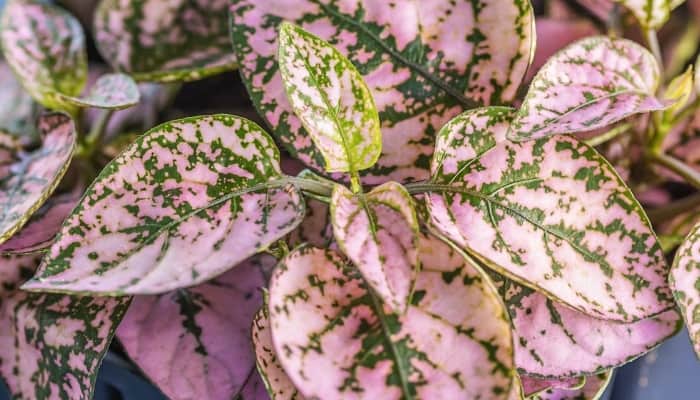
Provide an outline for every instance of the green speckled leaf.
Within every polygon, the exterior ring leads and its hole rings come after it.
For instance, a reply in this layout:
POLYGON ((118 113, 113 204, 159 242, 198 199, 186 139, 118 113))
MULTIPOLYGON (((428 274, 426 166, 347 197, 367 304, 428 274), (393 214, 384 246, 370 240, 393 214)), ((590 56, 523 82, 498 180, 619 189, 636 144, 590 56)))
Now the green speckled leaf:
POLYGON ((69 165, 76 146, 76 134, 72 120, 64 114, 46 114, 39 119, 38 128, 43 137, 43 142, 39 148, 30 152, 21 151, 20 147, 8 148, 7 144, 13 143, 14 139, 6 134, 0 134, 0 141, 2 145, 0 152, 0 243, 5 242, 25 224, 30 217, 50 196, 59 183, 69 165))
POLYGON ((644 211, 614 170, 595 149, 569 136, 559 135, 518 143, 505 140, 513 109, 491 107, 468 111, 448 123, 439 134, 432 167, 434 183, 428 187, 427 204, 435 227, 459 246, 487 262, 488 266, 582 312, 598 318, 629 322, 655 315, 669 308, 672 303, 666 280, 668 269, 663 253, 644 211))
POLYGON ((281 179, 278 151, 272 139, 256 124, 244 118, 221 114, 186 118, 169 122, 154 128, 139 138, 124 152, 105 167, 66 222, 35 278, 23 287, 32 289, 73 292, 153 294, 198 284, 217 276, 278 240, 294 229, 304 216, 304 203, 299 191, 281 179))
POLYGON ((121 109, 130 107, 138 103, 140 96, 138 88, 136 84, 131 77, 123 74, 107 74, 100 77, 97 81, 84 96, 78 97, 65 96, 60 93, 56 95, 64 102, 75 105, 79 107, 89 107, 109 109, 121 109))
POLYGON ((296 26, 285 22, 280 26, 278 59, 284 87, 293 110, 300 119, 317 148, 324 157, 326 171, 355 173, 373 166, 381 153, 381 135, 377 111, 371 94, 361 75, 350 61, 328 43, 296 26))
POLYGON ((512 345, 510 327, 502 304, 486 278, 474 267, 447 245, 433 238, 422 235, 419 250, 423 268, 418 277, 412 302, 405 314, 395 314, 376 297, 353 267, 336 252, 310 247, 298 247, 279 264, 270 281, 269 306, 272 342, 281 365, 302 395, 308 398, 333 399, 509 399, 513 378, 512 345))
POLYGON ((439 0, 425 1, 403 0, 386 1, 334 0, 233 0, 231 9, 233 42, 242 77, 258 110, 290 152, 318 171, 323 170, 323 158, 294 114, 284 92, 276 58, 277 48, 277 31, 282 20, 290 21, 329 42, 350 59, 364 77, 375 100, 382 126, 382 155, 376 165, 365 173, 364 183, 377 184, 392 180, 399 181, 428 179, 429 159, 433 151, 435 134, 442 125, 465 108, 479 103, 498 104, 513 100, 527 68, 534 49, 534 14, 528 1, 512 0, 482 0, 477 3, 467 0, 439 0))
POLYGON ((690 337, 696 353, 700 359, 700 225, 696 225, 691 231, 677 250, 669 278, 669 282, 673 291, 674 297, 678 306, 683 314, 690 337))
POLYGON ((117 70, 128 74, 138 81, 155 81, 160 82, 191 81, 233 69, 235 64, 228 33, 228 0, 189 0, 175 1, 153 0, 103 0, 96 11, 95 20, 95 35, 98 48, 105 59, 117 70))
POLYGON ((650 29, 657 29, 664 25, 670 17, 671 11, 683 3, 686 0, 616 0, 633 13, 642 27, 650 29))
POLYGON ((99 366, 117 327, 128 306, 129 298, 112 298, 80 297, 56 294, 29 293, 18 290, 19 285, 34 271, 38 262, 36 256, 0 257, 0 298, 0 372, 14 400, 50 400, 57 399, 88 400, 92 398, 99 366))

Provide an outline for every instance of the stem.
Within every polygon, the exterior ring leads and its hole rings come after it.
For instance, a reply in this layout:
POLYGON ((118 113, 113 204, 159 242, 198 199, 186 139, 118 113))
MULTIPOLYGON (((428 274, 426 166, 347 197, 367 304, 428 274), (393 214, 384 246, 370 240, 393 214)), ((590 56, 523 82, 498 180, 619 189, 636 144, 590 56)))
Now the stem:
POLYGON ((654 208, 647 211, 647 215, 654 225, 659 223, 666 222, 671 218, 688 211, 698 208, 700 205, 700 193, 695 193, 695 194, 679 199, 661 207, 654 208))
POLYGON ((310 179, 297 177, 287 176, 280 179, 280 183, 283 185, 289 183, 293 184, 303 191, 308 193, 313 197, 323 201, 330 198, 332 193, 333 188, 332 184, 310 179))
POLYGON ((91 153, 94 148, 100 144, 104 135, 106 131, 106 127, 114 112, 113 110, 105 109, 100 112, 97 120, 93 126, 91 130, 87 136, 85 141, 90 153, 91 153))
POLYGON ((648 158, 652 161, 672 171, 683 178, 688 183, 700 189, 700 173, 683 162, 669 155, 659 152, 652 152, 647 154, 648 158))
POLYGON ((646 29, 645 33, 648 46, 650 50, 656 59, 660 68, 663 66, 663 61, 660 48, 656 30, 652 29, 646 29))
POLYGON ((616 137, 629 131, 632 127, 632 123, 625 123, 615 127, 603 134, 584 141, 587 145, 594 147, 600 145, 616 137))
POLYGON ((362 190, 362 188, 358 174, 355 172, 353 172, 350 178, 351 180, 351 189, 353 193, 360 193, 362 190))

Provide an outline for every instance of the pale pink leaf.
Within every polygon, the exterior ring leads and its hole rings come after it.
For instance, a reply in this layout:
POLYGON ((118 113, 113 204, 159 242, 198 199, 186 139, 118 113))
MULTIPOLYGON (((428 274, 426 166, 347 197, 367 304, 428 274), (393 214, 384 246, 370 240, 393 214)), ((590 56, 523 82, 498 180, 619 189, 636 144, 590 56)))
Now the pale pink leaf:
POLYGON ((564 388, 551 388, 537 394, 529 398, 529 400, 597 400, 601 398, 610 383, 613 372, 612 369, 598 374, 586 377, 585 385, 578 389, 572 390, 568 390, 564 388))
POLYGON ((672 10, 682 4, 685 0, 617 0, 633 13, 642 27, 646 29, 657 29, 664 25, 669 18, 672 10))
POLYGON ((335 238, 340 248, 357 267, 367 282, 382 300, 386 304, 395 311, 400 313, 406 309, 417 272, 420 266, 417 246, 419 238, 419 225, 411 196, 404 187, 395 182, 387 182, 365 194, 355 194, 340 184, 334 187, 331 203, 331 217, 335 238))
POLYGON ((549 389, 554 389, 575 390, 579 389, 585 385, 586 380, 585 376, 555 379, 552 378, 548 379, 544 379, 536 378, 525 375, 521 375, 520 378, 523 390, 524 396, 528 397, 536 395, 549 389))
POLYGON ((271 279, 269 312, 273 345, 281 365, 300 392, 307 398, 380 399, 423 398, 428 399, 451 398, 475 398, 508 399, 513 381, 512 344, 509 324, 502 304, 487 279, 450 247, 434 238, 422 237, 419 249, 423 268, 418 277, 412 302, 405 314, 395 314, 376 297, 352 266, 336 252, 309 247, 301 247, 289 254, 278 266, 271 279))

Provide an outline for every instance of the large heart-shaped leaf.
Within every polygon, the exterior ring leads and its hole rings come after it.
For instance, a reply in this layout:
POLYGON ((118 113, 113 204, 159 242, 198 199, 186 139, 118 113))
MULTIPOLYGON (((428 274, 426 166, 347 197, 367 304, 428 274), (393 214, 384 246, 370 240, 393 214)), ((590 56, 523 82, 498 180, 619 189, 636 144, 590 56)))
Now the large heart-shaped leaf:
POLYGON ((283 23, 280 27, 278 59, 284 87, 293 110, 300 119, 317 148, 323 156, 326 171, 354 173, 374 166, 381 152, 381 135, 377 110, 370 92, 361 75, 350 61, 328 43, 296 26, 288 23, 283 23))
POLYGON ((654 317, 631 323, 620 323, 593 318, 552 301, 539 293, 493 273, 492 277, 508 307, 514 328, 516 355, 516 364, 520 372, 543 378, 559 378, 595 374, 623 364, 642 355, 676 333, 683 326, 678 313, 672 308, 654 317))
POLYGON ((610 383, 613 372, 611 370, 595 375, 586 377, 585 385, 578 389, 571 390, 564 388, 551 388, 537 394, 529 398, 529 400, 597 400, 601 398, 610 383))
POLYGON ((440 231, 464 249, 476 254, 492 268, 592 316, 621 321, 632 321, 657 314, 671 306, 671 295, 666 283, 667 267, 662 250, 641 207, 611 166, 592 148, 568 136, 555 136, 516 144, 503 139, 511 110, 502 108, 485 108, 466 112, 446 125, 440 133, 432 166, 434 184, 428 187, 427 203, 433 222, 440 231))
POLYGON ((471 107, 478 103, 502 103, 513 99, 529 62, 534 44, 534 17, 529 2, 512 0, 498 1, 493 0, 481 1, 476 8, 471 1, 461 0, 367 2, 358 0, 345 1, 287 0, 234 0, 232 8, 232 37, 241 73, 256 107, 291 153, 318 170, 323 170, 323 160, 295 115, 284 93, 276 59, 278 26, 284 20, 292 21, 331 43, 350 59, 364 76, 376 102, 382 124, 382 155, 375 167, 367 172, 366 182, 374 184, 392 180, 421 180, 428 178, 428 162, 433 149, 434 134, 443 124, 465 107, 471 107))
POLYGON ((254 357, 250 343, 250 327, 255 313, 263 303, 260 288, 266 284, 258 263, 264 260, 250 259, 237 267, 208 282, 189 289, 183 289, 156 296, 136 296, 116 335, 131 358, 139 367, 170 399, 177 400, 199 399, 204 400, 227 400, 235 398, 255 369, 254 357))
POLYGON ((101 54, 115 69, 129 74, 139 81, 153 81, 166 82, 195 80, 235 68, 235 63, 229 39, 227 7, 229 3, 225 0, 200 1, 190 0, 167 2, 160 0, 102 0, 94 16, 96 43, 101 54))
POLYGON ((83 297, 55 294, 29 293, 18 290, 19 284, 32 273, 38 262, 37 256, 21 256, 10 258, 0 258, 0 296, 2 300, 0 308, 0 372, 8 387, 13 399, 32 400, 55 399, 91 399, 99 366, 113 336, 115 329, 125 312, 129 302, 129 298, 105 298, 83 297))
POLYGON ((630 10, 635 16, 643 28, 652 29, 658 29, 669 19, 671 11, 683 3, 685 0, 616 0, 630 10))
POLYGON ((669 282, 673 291, 674 297, 684 317, 691 341, 694 347, 696 353, 700 358, 700 225, 696 225, 687 236, 677 251, 675 257, 669 276, 669 282))
POLYGON ((279 361, 273 346, 267 305, 266 305, 256 313, 252 329, 252 336, 255 349, 257 368, 265 384, 271 400, 302 400, 303 398, 286 374, 279 361))
POLYGON ((402 312, 408 305, 415 278, 420 265, 417 245, 419 238, 419 225, 411 196, 402 185, 394 182, 387 182, 368 193, 356 195, 342 185, 335 185, 331 203, 331 214, 335 238, 342 250, 360 271, 366 281, 393 311, 402 312))
POLYGON ((660 76, 659 67, 653 55, 643 47, 629 40, 597 36, 583 39, 569 46, 552 57, 536 74, 521 107, 513 121, 509 136, 514 139, 523 140, 557 134, 593 130, 613 123, 633 114, 663 109, 674 102, 657 99, 654 95, 659 84, 660 76))
MULTIPOLYGON (((30 217, 44 202, 52 193, 63 176, 69 165, 76 146, 76 134, 72 120, 64 114, 48 114, 41 117, 38 123, 38 129, 43 137, 43 143, 39 149, 26 153, 17 148, 13 149, 4 148, 0 156, 0 208, 2 212, 0 216, 0 242, 6 241, 25 224, 30 217)), ((2 138, 2 143, 9 142, 11 138, 2 138)))
POLYGON ((508 399, 512 382, 511 335, 508 321, 501 304, 487 280, 470 264, 447 245, 433 238, 423 237, 420 244, 420 252, 423 268, 418 278, 412 304, 404 315, 392 313, 372 292, 350 264, 333 251, 307 247, 297 248, 278 265, 270 284, 270 322, 274 348, 284 369, 300 392, 307 398, 388 399, 413 398, 473 398, 508 399))
POLYGON ((136 140, 127 150, 105 167, 65 224, 36 277, 24 287, 29 289, 111 293, 154 294, 197 284, 217 276, 290 232, 304 218, 304 206, 300 191, 280 179, 279 154, 274 142, 259 126, 243 118, 226 115, 213 115, 181 119, 158 126, 136 140))

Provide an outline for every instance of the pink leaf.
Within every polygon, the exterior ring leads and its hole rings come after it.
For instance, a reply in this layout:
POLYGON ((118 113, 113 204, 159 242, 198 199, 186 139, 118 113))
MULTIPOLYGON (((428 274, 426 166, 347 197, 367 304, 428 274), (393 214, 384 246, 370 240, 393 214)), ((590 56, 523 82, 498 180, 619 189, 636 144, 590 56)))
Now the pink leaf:
POLYGON ((613 372, 610 370, 596 375, 586 377, 586 380, 584 386, 578 389, 572 390, 568 390, 564 388, 550 388, 529 398, 531 400, 597 400, 601 398, 610 383, 613 372))
POLYGON ((684 317, 691 341, 694 347, 696 353, 700 358, 700 260, 700 228, 700 224, 694 227, 677 250, 669 277, 669 281, 676 301, 684 317))
POLYGON ((520 377, 523 390, 525 396, 528 397, 536 395, 549 389, 554 389, 575 390, 579 389, 585 385, 586 379, 584 376, 558 379, 543 379, 535 378, 525 375, 521 375, 520 377))

